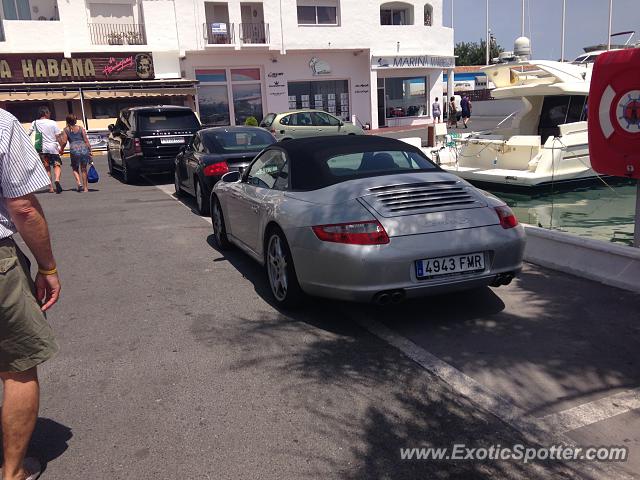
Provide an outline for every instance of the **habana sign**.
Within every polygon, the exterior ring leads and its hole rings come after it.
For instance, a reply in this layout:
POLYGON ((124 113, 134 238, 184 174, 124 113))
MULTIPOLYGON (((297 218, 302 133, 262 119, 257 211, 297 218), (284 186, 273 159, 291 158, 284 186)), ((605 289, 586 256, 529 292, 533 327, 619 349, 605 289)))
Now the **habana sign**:
POLYGON ((372 56, 372 68, 377 69, 400 68, 451 68, 455 67, 455 57, 427 55, 416 55, 412 56, 372 56))
POLYGON ((154 78, 153 61, 151 54, 147 53, 105 54, 78 54, 66 59, 62 53, 32 55, 12 54, 0 56, 0 83, 25 83, 120 80, 149 80, 154 78))

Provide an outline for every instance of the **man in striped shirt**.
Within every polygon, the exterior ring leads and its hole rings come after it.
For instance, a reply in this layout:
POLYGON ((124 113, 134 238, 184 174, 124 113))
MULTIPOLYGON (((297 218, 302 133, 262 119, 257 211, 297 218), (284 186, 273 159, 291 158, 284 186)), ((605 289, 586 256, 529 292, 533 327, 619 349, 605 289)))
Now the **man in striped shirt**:
POLYGON ((51 358, 59 349, 43 313, 58 301, 60 285, 51 246, 47 224, 42 210, 34 192, 49 186, 50 182, 41 162, 26 133, 15 117, 0 108, 0 378, 3 384, 3 396, 1 421, 4 451, 3 480, 34 480, 40 474, 40 466, 36 459, 24 458, 38 416, 39 392, 37 365, 51 358), (30 263, 11 237, 18 232, 38 263, 38 273, 33 281, 30 274, 30 263))

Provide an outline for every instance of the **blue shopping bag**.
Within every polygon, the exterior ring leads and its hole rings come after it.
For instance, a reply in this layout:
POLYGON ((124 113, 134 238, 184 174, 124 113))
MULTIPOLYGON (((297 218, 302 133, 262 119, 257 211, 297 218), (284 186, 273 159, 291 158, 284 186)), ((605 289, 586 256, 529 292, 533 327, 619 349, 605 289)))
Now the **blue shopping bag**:
POLYGON ((97 183, 99 180, 99 175, 93 163, 91 163, 87 173, 87 177, 88 183, 97 183))

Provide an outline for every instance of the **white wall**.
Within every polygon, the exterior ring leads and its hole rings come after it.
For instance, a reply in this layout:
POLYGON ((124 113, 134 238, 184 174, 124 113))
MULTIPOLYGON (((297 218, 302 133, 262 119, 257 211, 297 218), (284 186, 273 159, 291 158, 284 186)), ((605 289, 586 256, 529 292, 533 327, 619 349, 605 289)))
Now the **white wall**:
MULTIPOLYGON (((453 29, 442 26, 442 0, 428 1, 433 7, 433 27, 423 26, 423 12, 425 1, 409 0, 415 7, 416 25, 394 26, 380 26, 380 5, 384 2, 377 0, 339 0, 339 26, 299 26, 297 20, 297 0, 263 0, 264 21, 269 24, 270 38, 269 50, 346 49, 369 48, 375 55, 390 54, 412 54, 453 55, 453 29)), ((180 34, 181 52, 205 49, 204 26, 206 20, 204 0, 175 0, 180 34)), ((235 24, 236 30, 241 22, 241 0, 228 0, 229 22, 235 24)), ((227 47, 213 47, 218 49, 227 47)))
POLYGON ((66 46, 65 39, 65 32, 62 22, 56 21, 4 21, 5 42, 0 42, 0 53, 22 53, 31 52, 35 53, 52 52, 63 52, 66 46), (40 38, 47 38, 47 42, 41 42, 40 38))
MULTIPOLYGON (((145 20, 145 28, 147 39, 147 48, 153 52, 168 51, 178 51, 178 30, 176 26, 176 17, 174 7, 174 3, 170 0, 144 0, 142 3, 143 16, 145 20)), ((138 49, 144 49, 144 46, 137 46, 138 49)))

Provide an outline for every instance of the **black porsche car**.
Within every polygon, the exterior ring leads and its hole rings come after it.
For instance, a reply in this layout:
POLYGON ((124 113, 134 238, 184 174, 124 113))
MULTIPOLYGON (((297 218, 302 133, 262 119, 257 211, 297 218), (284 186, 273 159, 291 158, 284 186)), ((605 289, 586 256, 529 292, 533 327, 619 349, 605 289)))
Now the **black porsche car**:
POLYGON ((201 215, 207 215, 209 211, 209 200, 212 188, 219 179, 226 173, 230 171, 242 171, 253 159, 263 149, 276 142, 275 138, 267 131, 259 127, 228 126, 203 129, 196 133, 185 146, 180 149, 175 161, 174 183, 177 196, 186 193, 195 197, 198 211, 201 215))

